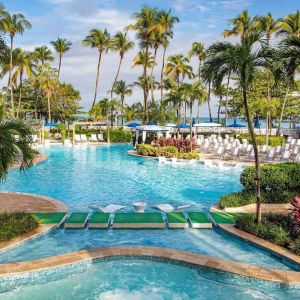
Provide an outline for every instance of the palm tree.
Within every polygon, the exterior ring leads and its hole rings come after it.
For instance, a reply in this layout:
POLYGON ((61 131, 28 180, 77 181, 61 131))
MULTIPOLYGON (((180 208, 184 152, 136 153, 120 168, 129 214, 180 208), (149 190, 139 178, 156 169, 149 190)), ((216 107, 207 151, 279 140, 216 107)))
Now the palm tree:
POLYGON ((127 34, 122 32, 118 32, 114 37, 112 40, 111 47, 112 50, 115 51, 119 52, 120 58, 116 76, 115 77, 112 87, 111 92, 111 100, 113 95, 113 94, 116 82, 117 82, 120 71, 121 65, 124 58, 124 55, 130 50, 134 48, 134 42, 131 41, 127 39, 127 34))
POLYGON ((99 81, 100 67, 102 55, 104 51, 107 52, 110 48, 111 42, 111 38, 106 28, 105 29, 105 30, 94 29, 90 30, 89 34, 86 37, 82 42, 83 47, 84 46, 89 46, 92 48, 96 48, 98 51, 99 55, 98 60, 97 71, 95 89, 94 97, 92 105, 92 107, 96 104, 98 85, 99 81))
POLYGON ((23 34, 24 31, 31 28, 31 25, 29 21, 21 14, 11 14, 7 12, 2 12, 3 15, 0 22, 1 22, 1 28, 4 32, 8 34, 10 39, 10 58, 9 79, 9 85, 11 104, 12 114, 14 117, 14 104, 12 76, 13 62, 13 44, 15 35, 19 33, 19 34, 23 34))
POLYGON ((59 38, 55 41, 51 41, 50 43, 54 48, 57 53, 58 53, 59 57, 58 77, 59 79, 60 74, 62 58, 65 53, 70 50, 70 46, 73 44, 66 39, 64 39, 57 37, 59 38))
POLYGON ((189 64, 189 60, 181 54, 178 55, 168 56, 168 62, 165 69, 165 74, 173 80, 176 81, 178 87, 179 87, 180 81, 180 75, 181 77, 181 83, 187 75, 190 79, 194 76, 192 71, 192 67, 189 64))
POLYGON ((197 57, 199 61, 198 74, 198 78, 200 81, 201 77, 201 63, 205 60, 206 56, 206 50, 205 52, 204 44, 200 42, 194 42, 192 45, 192 49, 190 50, 188 54, 188 58, 191 59, 192 56, 196 56, 197 57))
POLYGON ((282 19, 279 19, 279 26, 278 35, 291 35, 296 37, 300 37, 300 11, 298 10, 293 14, 291 14, 286 17, 282 19))
POLYGON ((57 75, 57 71, 56 69, 52 69, 49 65, 45 64, 44 66, 40 66, 39 69, 38 80, 40 87, 40 88, 44 93, 47 98, 48 110, 48 122, 51 122, 51 97, 54 90, 57 85, 58 81, 57 75))
POLYGON ((24 170, 31 166, 32 166, 34 158, 36 152, 32 149, 30 145, 31 141, 29 137, 31 133, 28 127, 23 123, 19 121, 10 120, 6 121, 0 121, 0 138, 1 142, 0 153, 0 181, 5 180, 9 169, 14 163, 17 157, 20 157, 21 161, 21 170, 24 170), (17 134, 19 137, 17 140, 15 137, 17 134))
POLYGON ((38 63, 40 62, 43 67, 45 65, 45 63, 54 61, 54 59, 52 51, 46 46, 42 46, 40 47, 36 47, 33 54, 36 61, 38 63))
POLYGON ((223 32, 224 37, 239 36, 241 36, 241 40, 247 37, 249 33, 253 32, 253 30, 255 30, 257 25, 255 20, 251 18, 247 10, 243 10, 242 13, 235 18, 230 20, 229 21, 228 23, 234 27, 231 29, 224 30, 224 34, 223 32))
POLYGON ((25 73, 30 81, 31 77, 34 73, 36 66, 33 61, 33 57, 32 52, 24 51, 19 48, 15 48, 15 53, 16 51, 14 64, 15 68, 14 74, 12 76, 14 82, 16 82, 18 77, 19 79, 19 98, 16 117, 19 118, 19 116, 21 105, 23 81, 23 76, 25 73))
POLYGON ((114 87, 114 91, 113 91, 115 94, 120 96, 121 104, 121 111, 122 127, 124 124, 124 120, 123 116, 125 97, 127 96, 131 96, 132 94, 132 86, 131 84, 127 85, 125 81, 121 80, 116 82, 114 87))
POLYGON ((214 78, 215 74, 215 70, 212 65, 209 64, 207 60, 206 62, 202 68, 202 72, 201 76, 204 82, 208 87, 207 98, 208 107, 210 122, 213 122, 211 109, 210 103, 211 97, 211 91, 212 85, 214 78))

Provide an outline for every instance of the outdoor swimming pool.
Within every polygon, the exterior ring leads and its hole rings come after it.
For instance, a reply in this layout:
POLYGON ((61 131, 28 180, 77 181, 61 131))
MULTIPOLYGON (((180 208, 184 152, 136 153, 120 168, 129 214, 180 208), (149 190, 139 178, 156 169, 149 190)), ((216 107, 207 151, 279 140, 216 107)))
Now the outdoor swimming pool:
POLYGON ((41 274, 30 279, 16 280, 4 285, 0 283, 1 299, 46 299, 116 299, 129 300, 190 299, 244 299, 287 299, 294 300, 299 299, 299 289, 279 287, 272 284, 257 282, 249 282, 240 277, 236 278, 218 273, 210 272, 202 269, 190 268, 185 266, 146 260, 128 259, 113 261, 100 261, 82 266, 77 266, 70 269, 52 271, 46 275, 41 274))
POLYGON ((128 210, 132 210, 132 202, 139 200, 146 201, 150 205, 167 202, 174 205, 191 204, 191 209, 207 210, 216 203, 221 195, 239 190, 241 186, 239 182, 240 169, 230 169, 208 168, 198 163, 193 166, 173 166, 169 165, 159 166, 157 160, 140 158, 128 155, 126 151, 132 148, 126 145, 116 145, 107 147, 68 148, 60 146, 53 146, 44 152, 49 155, 49 159, 35 166, 24 173, 16 169, 10 171, 6 182, 0 184, 0 191, 14 191, 39 194, 49 196, 61 201, 68 205, 70 211, 89 211, 88 205, 103 205, 114 203, 128 205, 128 210))

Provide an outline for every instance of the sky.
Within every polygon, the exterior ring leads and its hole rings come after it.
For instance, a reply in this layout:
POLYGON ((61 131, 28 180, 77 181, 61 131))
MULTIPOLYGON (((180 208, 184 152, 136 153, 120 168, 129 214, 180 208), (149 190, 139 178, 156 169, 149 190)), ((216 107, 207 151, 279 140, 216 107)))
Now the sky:
MULTIPOLYGON (((23 36, 16 36, 15 47, 21 47, 27 50, 32 50, 38 46, 46 45, 51 48, 49 41, 55 40, 59 37, 69 39, 72 43, 72 48, 63 58, 60 80, 71 83, 76 89, 80 90, 82 98, 81 105, 87 109, 92 105, 98 54, 96 50, 80 46, 81 42, 92 28, 107 29, 112 35, 121 30, 127 25, 133 23, 132 13, 137 12, 145 5, 162 9, 171 9, 173 14, 181 20, 174 28, 174 36, 166 55, 179 54, 187 55, 193 41, 202 41, 207 46, 214 42, 222 39, 222 31, 228 27, 228 20, 235 17, 244 9, 248 9, 251 15, 263 15, 270 12, 277 18, 286 16, 300 8, 299 0, 287 0, 283 1, 275 0, 155 0, 148 1, 127 0, 0 0, 10 13, 23 13, 32 24, 32 28, 24 32, 23 36)), ((98 94, 98 99, 106 97, 116 73, 119 57, 117 53, 109 53, 104 56, 102 61, 98 94)), ((133 82, 143 72, 140 67, 132 68, 132 60, 138 50, 138 44, 135 48, 126 54, 119 78, 129 83, 133 82)), ((137 101, 142 101, 142 92, 136 88, 131 98, 126 101, 130 104, 137 101)), ((201 106, 201 116, 208 116, 207 104, 201 106)), ((161 55, 161 50, 158 56, 158 65, 155 73, 157 77, 160 67, 161 55)), ((215 98, 212 104, 213 114, 216 115, 217 107, 215 98)), ((192 59, 191 63, 196 69, 197 63, 196 59, 192 59)), ((135 34, 131 33, 130 38, 135 42, 135 34)), ((57 57, 52 66, 57 67, 58 62, 57 57)))

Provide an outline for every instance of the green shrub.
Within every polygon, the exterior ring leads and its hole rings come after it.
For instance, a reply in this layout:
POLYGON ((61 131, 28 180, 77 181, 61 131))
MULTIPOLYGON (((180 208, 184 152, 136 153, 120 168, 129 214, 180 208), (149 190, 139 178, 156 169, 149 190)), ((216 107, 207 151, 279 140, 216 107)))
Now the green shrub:
MULTIPOLYGON (((132 137, 132 133, 130 131, 126 131, 121 129, 113 129, 111 130, 110 131, 110 142, 115 143, 128 143, 130 142, 132 137)), ((107 131, 105 131, 103 132, 103 136, 107 141, 107 131)))
MULTIPOLYGON (((268 141, 268 145, 272 147, 279 146, 281 146, 285 144, 285 138, 281 136, 269 136, 268 141)), ((256 138, 258 145, 262 145, 266 144, 266 136, 264 135, 256 135, 256 138)), ((239 141, 242 141, 242 139, 247 139, 251 144, 251 137, 248 135, 250 134, 241 134, 237 137, 241 140, 239 141)))
POLYGON ((172 146, 158 147, 150 145, 144 144, 140 144, 138 145, 137 146, 137 150, 138 154, 145 156, 151 156, 156 157, 163 156, 169 158, 173 158, 173 157, 181 159, 199 159, 199 153, 195 152, 195 151, 188 153, 180 153, 176 147, 172 146))
POLYGON ((295 254, 300 255, 300 237, 298 237, 298 238, 294 240, 292 250, 295 254))
POLYGON ((25 213, 0 213, 0 242, 5 241, 7 241, 15 237, 20 235, 31 231, 38 227, 38 223, 37 219, 32 216, 31 214, 25 213))
POLYGON ((255 200, 255 196, 253 193, 249 193, 245 192, 241 191, 243 192, 235 192, 230 194, 224 195, 220 198, 219 205, 220 208, 223 209, 227 207, 238 207, 243 206, 249 204, 255 203, 256 199, 255 200))
MULTIPOLYGON (((300 190, 300 164, 294 163, 283 163, 279 164, 266 164, 261 167, 261 186, 262 190, 268 191, 289 190, 300 190)), ((255 167, 249 167, 244 169, 241 175, 240 180, 241 183, 246 190, 254 190, 255 186, 254 178, 255 178, 255 167)))

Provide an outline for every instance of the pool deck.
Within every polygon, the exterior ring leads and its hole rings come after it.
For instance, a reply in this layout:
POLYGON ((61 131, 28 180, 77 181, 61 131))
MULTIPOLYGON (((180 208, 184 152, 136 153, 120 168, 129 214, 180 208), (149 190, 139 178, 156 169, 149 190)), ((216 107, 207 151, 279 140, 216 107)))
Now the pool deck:
POLYGON ((57 200, 45 196, 33 194, 20 193, 14 192, 0 192, 0 212, 47 212, 45 213, 54 212, 67 212, 68 208, 65 204, 57 200))
POLYGON ((15 263, 1 264, 0 273, 0 277, 9 277, 23 273, 33 272, 37 272, 55 268, 69 266, 84 261, 91 261, 99 259, 118 257, 125 257, 148 258, 156 260, 163 260, 196 267, 229 273, 249 278, 274 282, 287 285, 296 285, 300 284, 300 277, 298 272, 282 270, 277 270, 262 268, 257 266, 235 262, 229 260, 211 257, 185 251, 157 247, 137 246, 115 246, 111 247, 103 247, 83 250, 61 255, 29 261, 15 263))

